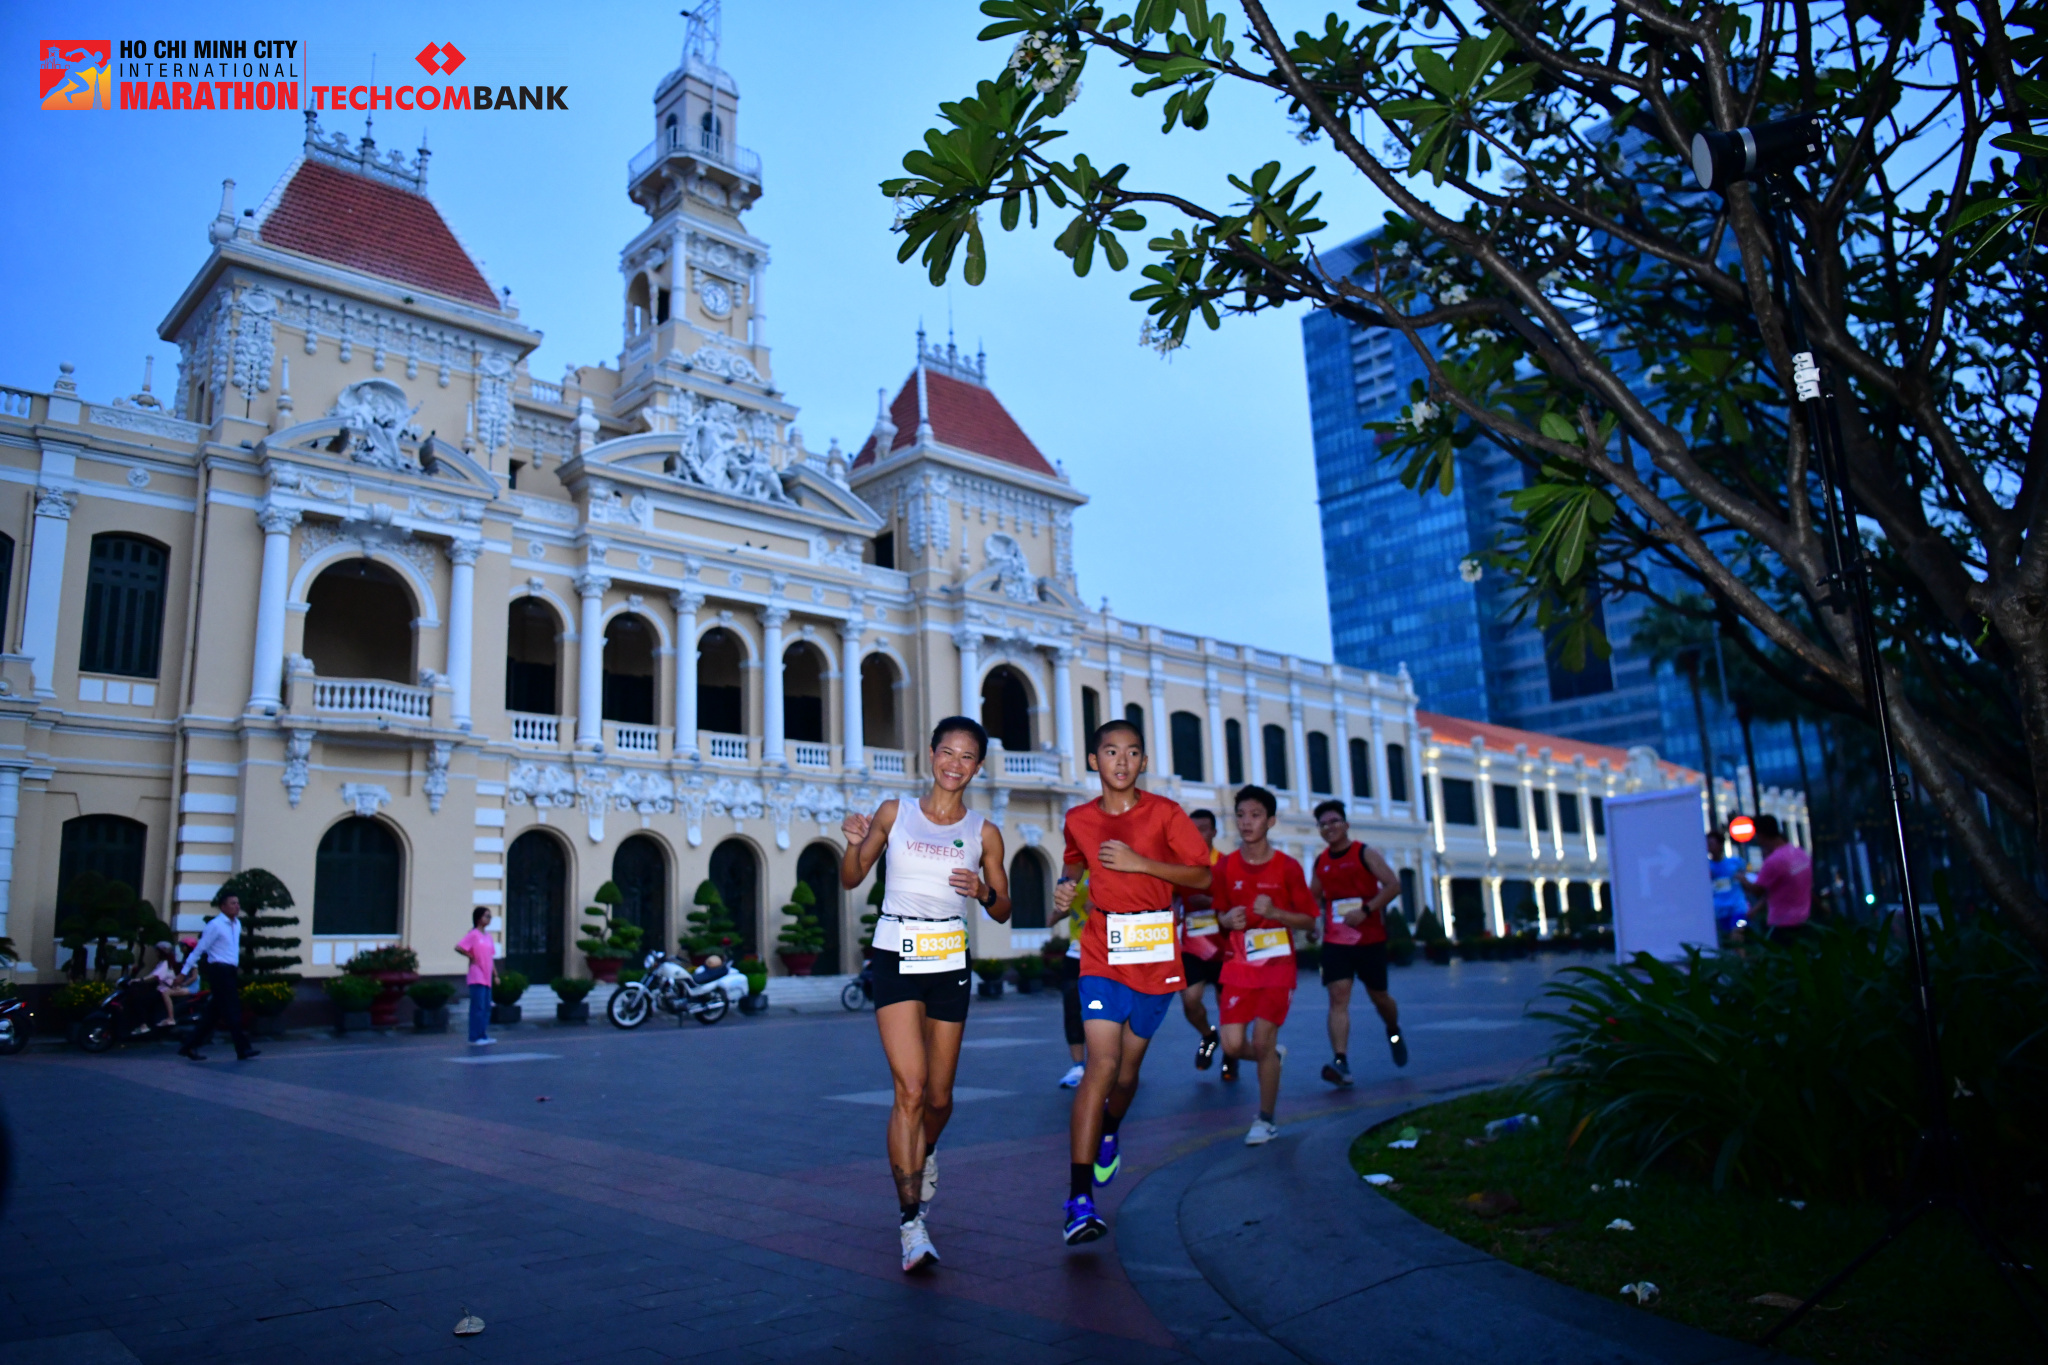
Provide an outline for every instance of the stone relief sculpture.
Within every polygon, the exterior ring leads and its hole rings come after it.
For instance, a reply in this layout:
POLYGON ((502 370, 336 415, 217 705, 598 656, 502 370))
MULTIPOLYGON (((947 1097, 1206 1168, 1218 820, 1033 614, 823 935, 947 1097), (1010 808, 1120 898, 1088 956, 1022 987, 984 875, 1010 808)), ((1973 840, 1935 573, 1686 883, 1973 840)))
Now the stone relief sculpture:
POLYGON ((774 425, 766 414, 742 408, 726 399, 707 400, 687 392, 678 394, 672 410, 681 444, 669 472, 681 481, 751 499, 787 504, 793 501, 782 487, 780 476, 769 457, 774 425))
POLYGON ((984 557, 987 567, 997 572, 1001 590, 1010 600, 1022 603, 1036 602, 1039 596, 1036 579, 1032 573, 1020 544, 1011 536, 1005 533, 990 534, 984 544, 984 557))
POLYGON ((409 425, 419 406, 408 407, 406 394, 398 385, 388 380, 374 379, 353 383, 342 390, 328 414, 342 423, 346 443, 341 447, 353 461, 377 468, 415 473, 418 468, 416 459, 401 447, 401 438, 418 439, 419 433, 409 425))

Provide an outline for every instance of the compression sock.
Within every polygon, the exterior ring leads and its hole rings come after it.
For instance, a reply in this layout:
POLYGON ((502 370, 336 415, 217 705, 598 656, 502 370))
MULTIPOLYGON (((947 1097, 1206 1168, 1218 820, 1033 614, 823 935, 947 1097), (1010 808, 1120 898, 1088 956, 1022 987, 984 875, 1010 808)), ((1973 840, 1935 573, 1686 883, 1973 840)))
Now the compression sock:
POLYGON ((1348 1063, 1348 1054, 1343 1052, 1339 1052, 1335 1054, 1335 1060, 1339 1063, 1348 1063))
POLYGON ((1070 1163, 1070 1197, 1077 1198, 1092 1195, 1093 1185, 1093 1171, 1090 1163, 1070 1163))
POLYGON ((910 1224, 920 1216, 920 1207, 914 1203, 900 1206, 900 1223, 904 1225, 910 1224))

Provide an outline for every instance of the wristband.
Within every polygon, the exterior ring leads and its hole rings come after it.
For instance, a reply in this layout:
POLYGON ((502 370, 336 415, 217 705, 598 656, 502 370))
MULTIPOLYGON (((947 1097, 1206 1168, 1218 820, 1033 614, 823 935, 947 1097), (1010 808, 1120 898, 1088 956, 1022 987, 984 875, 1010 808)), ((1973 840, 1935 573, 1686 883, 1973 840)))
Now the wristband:
POLYGON ((998 897, 993 888, 989 886, 987 898, 976 897, 977 902, 985 909, 992 907, 998 897))

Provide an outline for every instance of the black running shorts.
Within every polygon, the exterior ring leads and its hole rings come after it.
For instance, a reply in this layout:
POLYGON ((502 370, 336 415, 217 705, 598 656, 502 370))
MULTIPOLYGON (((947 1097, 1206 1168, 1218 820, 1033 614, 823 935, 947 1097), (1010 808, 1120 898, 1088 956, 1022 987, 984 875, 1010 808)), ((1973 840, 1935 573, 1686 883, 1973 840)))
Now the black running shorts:
POLYGON ((1356 976, 1370 991, 1385 992, 1388 986, 1388 952, 1386 942, 1351 944, 1324 943, 1321 954, 1321 979, 1326 986, 1356 976))
POLYGON ((942 1022, 965 1023, 969 1009, 971 973, 964 967, 957 972, 947 971, 905 974, 898 970, 899 954, 877 948, 870 957, 874 970, 874 1004, 878 1010, 894 1004, 915 1001, 924 1005, 926 1018, 942 1022))
POLYGON ((1205 959, 1183 951, 1182 958, 1187 987, 1214 985, 1220 986, 1221 968, 1224 960, 1222 955, 1205 959))

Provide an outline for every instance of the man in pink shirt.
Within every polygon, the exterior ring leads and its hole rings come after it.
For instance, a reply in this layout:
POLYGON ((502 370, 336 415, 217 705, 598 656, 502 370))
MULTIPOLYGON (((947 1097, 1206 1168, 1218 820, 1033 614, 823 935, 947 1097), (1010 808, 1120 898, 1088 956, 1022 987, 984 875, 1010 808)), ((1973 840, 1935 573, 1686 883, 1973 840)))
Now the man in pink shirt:
POLYGON ((1758 873, 1743 878, 1743 884, 1753 897, 1764 899, 1767 906, 1767 922, 1773 938, 1799 929, 1809 922, 1813 889, 1811 855, 1788 840, 1777 817, 1766 814, 1757 819, 1757 842, 1766 854, 1758 873))
POLYGON ((486 1035, 491 1002, 491 989, 494 979, 496 944, 487 926, 494 914, 490 908, 480 906, 473 909, 473 928, 456 944, 456 951, 469 960, 466 982, 469 996, 469 1041, 475 1045, 492 1045, 495 1040, 486 1035))

